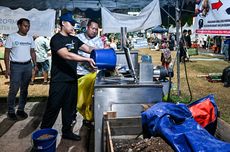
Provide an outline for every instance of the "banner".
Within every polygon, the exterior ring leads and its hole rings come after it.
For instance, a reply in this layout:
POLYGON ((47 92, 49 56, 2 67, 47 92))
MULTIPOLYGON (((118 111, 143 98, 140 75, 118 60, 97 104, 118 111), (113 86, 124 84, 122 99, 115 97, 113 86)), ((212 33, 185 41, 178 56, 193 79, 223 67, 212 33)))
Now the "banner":
POLYGON ((201 34, 207 34, 220 35, 227 36, 225 35, 230 35, 230 1, 228 0, 196 0, 195 13, 196 15, 194 25, 196 33, 201 34))
POLYGON ((55 10, 51 9, 50 9, 43 11, 39 11, 36 9, 31 9, 30 11, 26 11, 20 8, 15 10, 11 10, 10 8, 0 6, 0 33, 5 34, 10 34, 18 31, 17 22, 20 18, 26 18, 30 20, 30 29, 28 33, 28 34, 33 35, 47 36, 50 37, 54 34, 55 22, 55 14, 56 14, 55 10))
POLYGON ((131 32, 135 31, 144 30, 153 27, 157 27, 155 26, 161 25, 162 21, 161 20, 161 15, 160 11, 159 0, 153 0, 151 3, 144 8, 142 10, 138 16, 133 16, 126 14, 113 13, 104 7, 101 8, 102 20, 102 25, 103 33, 120 33, 121 29, 121 27, 127 27, 127 32, 131 32))

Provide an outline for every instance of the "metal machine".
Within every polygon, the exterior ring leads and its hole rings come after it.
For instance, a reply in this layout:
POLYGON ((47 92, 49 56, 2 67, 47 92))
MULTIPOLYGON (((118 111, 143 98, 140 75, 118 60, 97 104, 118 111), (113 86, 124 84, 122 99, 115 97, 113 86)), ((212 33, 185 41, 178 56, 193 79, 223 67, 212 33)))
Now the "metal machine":
POLYGON ((110 111, 116 112, 116 117, 129 117, 140 116, 142 111, 144 110, 142 106, 144 104, 153 104, 157 102, 161 102, 163 95, 163 84, 159 81, 154 81, 154 77, 162 76, 167 75, 167 71, 159 69, 153 69, 152 63, 146 62, 138 63, 138 52, 134 51, 130 52, 128 48, 123 47, 123 51, 116 53, 117 57, 117 63, 116 63, 118 71, 116 75, 111 74, 105 70, 100 71, 97 75, 94 87, 94 107, 95 135, 94 144, 95 152, 102 152, 104 148, 103 141, 103 113, 110 111))

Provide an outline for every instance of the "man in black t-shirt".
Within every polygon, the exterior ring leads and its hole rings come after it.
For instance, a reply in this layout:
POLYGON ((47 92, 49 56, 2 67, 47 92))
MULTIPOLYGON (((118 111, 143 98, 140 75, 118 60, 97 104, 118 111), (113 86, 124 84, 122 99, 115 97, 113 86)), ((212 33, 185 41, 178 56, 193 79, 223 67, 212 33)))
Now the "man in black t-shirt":
POLYGON ((77 101, 77 82, 76 70, 77 62, 87 62, 94 68, 95 62, 90 58, 86 58, 78 55, 76 50, 80 49, 88 53, 92 52, 92 48, 88 46, 81 41, 76 37, 70 35, 73 31, 73 27, 76 21, 72 17, 72 13, 68 12, 60 17, 60 21, 61 31, 53 36, 51 39, 50 45, 52 54, 52 58, 51 75, 49 95, 46 109, 42 120, 41 129, 46 128, 52 128, 58 116, 60 109, 62 109, 62 138, 74 140, 81 140, 80 136, 73 133, 71 128, 73 110, 75 110, 76 106, 75 102, 77 101))

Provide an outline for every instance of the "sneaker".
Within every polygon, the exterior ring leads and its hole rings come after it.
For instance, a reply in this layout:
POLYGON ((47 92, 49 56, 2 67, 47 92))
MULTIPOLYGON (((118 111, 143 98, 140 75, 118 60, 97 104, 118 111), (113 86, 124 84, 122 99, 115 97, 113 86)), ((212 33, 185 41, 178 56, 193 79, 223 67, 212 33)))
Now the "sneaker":
POLYGON ((25 119, 29 116, 28 115, 25 111, 17 110, 16 115, 17 113, 17 117, 18 116, 21 118, 25 119))
POLYGON ((62 136, 63 139, 67 139, 71 140, 80 141, 81 139, 81 137, 80 136, 75 134, 72 132, 65 132, 67 133, 63 133, 62 136))
POLYGON ((7 116, 10 120, 17 120, 17 117, 15 113, 8 113, 7 116))

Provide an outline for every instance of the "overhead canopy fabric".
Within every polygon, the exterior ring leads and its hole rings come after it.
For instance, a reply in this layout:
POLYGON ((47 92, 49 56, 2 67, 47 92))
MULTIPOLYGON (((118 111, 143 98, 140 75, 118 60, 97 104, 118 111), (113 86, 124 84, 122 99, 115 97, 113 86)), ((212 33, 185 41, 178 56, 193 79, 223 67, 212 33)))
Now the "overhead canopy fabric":
POLYGON ((82 10, 87 10, 85 9, 90 8, 94 10, 99 10, 101 7, 102 6, 107 8, 111 10, 116 9, 138 8, 142 8, 149 4, 152 1, 150 0, 145 0, 141 1, 137 0, 29 0, 0 0, 0 6, 6 6, 12 8, 16 8, 14 7, 21 8, 19 7, 26 9, 36 8, 40 10, 44 10, 49 8, 58 9, 63 9, 65 8, 69 10, 74 10, 72 9, 78 8, 82 10))
POLYGON ((153 27, 155 27, 161 24, 161 16, 160 11, 159 0, 154 0, 142 10, 138 16, 133 16, 124 14, 114 13, 111 12, 107 9, 103 7, 102 7, 101 11, 102 17, 102 25, 103 33, 118 33, 121 31, 121 27, 127 27, 127 32, 131 32, 135 31, 144 30, 153 27))
POLYGON ((26 18, 30 20, 30 27, 29 34, 32 35, 52 36, 55 26, 55 17, 56 11, 51 9, 50 9, 43 11, 38 11, 37 9, 33 9, 29 11, 26 11, 20 8, 15 10, 12 10, 6 7, 1 7, 0 5, 0 33, 7 34, 9 34, 17 31, 18 30, 17 23, 18 19, 22 18, 26 18))
MULTIPOLYGON (((149 4, 153 0, 0 0, 0 6, 2 6, 9 7, 14 9, 18 8, 22 8, 28 10, 35 8, 40 10, 44 10, 49 8, 56 9, 63 9, 65 8, 69 10, 74 10, 72 9, 78 8, 82 10, 87 10, 85 9, 90 8, 94 10, 98 10, 102 7, 105 7, 110 10, 118 9, 137 8, 143 8, 149 4)), ((172 4, 171 5, 175 4, 175 0, 160 0, 160 6, 172 4)), ((186 2, 195 1, 193 0, 183 0, 186 2)))

